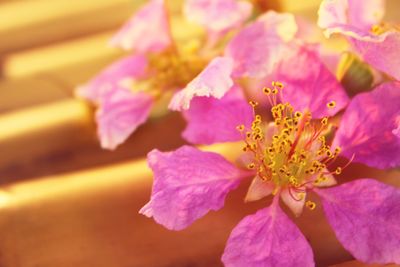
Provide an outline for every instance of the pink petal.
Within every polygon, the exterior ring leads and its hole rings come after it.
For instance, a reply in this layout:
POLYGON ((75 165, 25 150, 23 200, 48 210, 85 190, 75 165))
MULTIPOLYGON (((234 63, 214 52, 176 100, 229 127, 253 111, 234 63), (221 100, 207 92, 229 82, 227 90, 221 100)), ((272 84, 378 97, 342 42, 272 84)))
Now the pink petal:
POLYGON ((244 1, 228 0, 186 0, 184 8, 184 12, 188 20, 200 24, 212 32, 224 32, 239 26, 251 15, 252 7, 250 3, 244 1))
POLYGON ((327 68, 323 63, 320 58, 317 51, 313 51, 311 47, 303 46, 293 45, 286 52, 286 56, 277 66, 275 70, 275 79, 283 83, 285 87, 283 90, 283 100, 291 103, 296 110, 303 111, 307 109, 311 111, 313 117, 318 118, 326 116, 331 116, 335 114, 346 106, 349 100, 344 90, 333 74, 327 68), (327 109, 327 104, 332 101, 336 101, 336 107, 332 109, 327 109))
POLYGON ((348 17, 348 21, 353 25, 361 29, 365 30, 369 30, 375 25, 379 24, 383 18, 385 13, 385 6, 386 0, 365 0, 361 1, 357 0, 348 0, 348 9, 347 13, 348 17))
POLYGON ((234 61, 234 76, 240 77, 245 76, 258 78, 262 78, 272 71, 276 62, 280 59, 284 52, 285 42, 290 41, 294 36, 297 30, 297 26, 293 15, 289 14, 280 14, 273 11, 269 11, 263 15, 255 22, 244 28, 239 34, 234 37, 225 50, 225 55, 231 57, 234 61))
POLYGON ((400 47, 400 32, 395 31, 391 31, 384 34, 380 35, 381 39, 380 41, 369 41, 354 39, 356 38, 350 40, 354 48, 362 57, 365 61, 377 69, 386 73, 393 77, 397 80, 400 80, 400 59, 399 55, 400 47))
POLYGON ((185 119, 188 123, 186 128, 182 134, 187 141, 197 144, 211 144, 221 142, 228 142, 242 140, 243 138, 242 134, 237 130, 237 126, 242 124, 250 128, 254 116, 252 109, 244 97, 240 87, 235 86, 223 97, 220 100, 207 97, 199 97, 192 100, 190 109, 184 112, 185 119))
POLYGON ((248 175, 248 172, 239 169, 233 165, 220 155, 215 153, 201 151, 196 148, 188 146, 184 146, 173 152, 161 152, 157 150, 151 151, 148 155, 148 163, 154 174, 154 181, 151 199, 139 212, 148 217, 152 217, 160 224, 171 230, 180 230, 187 227, 196 220, 203 216, 211 210, 218 210, 223 207, 225 198, 228 192, 236 188, 243 177, 248 175))
POLYGON ((249 187, 245 199, 246 202, 255 201, 259 200, 265 197, 270 195, 273 191, 275 187, 275 186, 272 182, 268 181, 264 181, 258 176, 257 176, 253 178, 252 182, 249 187))
POLYGON ((282 200, 290 209, 295 215, 297 218, 302 213, 303 209, 305 203, 306 193, 303 193, 289 192, 289 189, 285 189, 281 191, 280 195, 282 199, 282 200), (296 199, 292 198, 295 197, 296 199))
POLYGON ((328 36, 334 33, 346 33, 350 35, 353 33, 358 34, 369 31, 373 25, 379 24, 381 19, 383 18, 385 5, 385 0, 366 0, 362 1, 356 0, 323 0, 318 11, 319 18, 318 19, 318 26, 325 29, 325 34, 328 36))
POLYGON ((397 126, 398 127, 392 130, 393 135, 395 135, 400 141, 400 116, 398 116, 396 120, 397 126))
POLYGON ((347 250, 358 260, 368 263, 378 263, 382 264, 389 263, 400 263, 400 190, 371 179, 360 179, 328 189, 320 190, 316 191, 322 198, 322 202, 325 213, 338 239, 347 250))
POLYGON ((242 266, 263 267, 267 266, 282 267, 290 266, 297 267, 305 267, 314 266, 313 254, 310 246, 307 242, 305 238, 297 227, 280 208, 276 202, 271 207, 265 208, 252 215, 245 217, 233 230, 230 236, 222 258, 223 263, 226 267, 237 266, 242 266))
POLYGON ((387 168, 400 166, 400 139, 392 131, 398 127, 398 119, 400 115, 400 82, 389 82, 379 86, 372 91, 367 93, 360 94, 354 97, 344 114, 334 140, 333 147, 340 146, 342 149, 342 154, 349 158, 355 153, 355 162, 361 162, 373 167, 382 168, 387 168))
POLYGON ((118 145, 122 143, 135 131, 137 127, 145 122, 149 115, 153 103, 153 99, 150 95, 143 93, 133 93, 128 90, 120 89, 109 93, 105 98, 96 114, 96 119, 98 126, 98 133, 102 148, 111 149, 115 149, 118 145))
POLYGON ((213 59, 203 71, 183 89, 177 92, 173 97, 169 105, 169 109, 180 111, 189 109, 191 100, 197 96, 205 96, 209 97, 211 96, 220 99, 230 90, 233 85, 233 81, 231 75, 233 68, 233 63, 231 59, 226 57, 218 57, 213 59))
POLYGON ((138 53, 160 52, 169 47, 172 43, 172 38, 171 38, 167 11, 163 0, 151 0, 138 11, 134 15, 114 36, 111 40, 111 45, 120 47, 126 50, 133 50, 138 53))
POLYGON ((132 55, 124 58, 116 62, 109 66, 105 69, 98 75, 85 85, 78 87, 76 92, 77 96, 81 97, 94 102, 99 103, 102 99, 108 92, 124 88, 123 84, 124 80, 131 79, 138 79, 144 77, 146 73, 148 64, 147 60, 144 56, 140 55, 132 55))

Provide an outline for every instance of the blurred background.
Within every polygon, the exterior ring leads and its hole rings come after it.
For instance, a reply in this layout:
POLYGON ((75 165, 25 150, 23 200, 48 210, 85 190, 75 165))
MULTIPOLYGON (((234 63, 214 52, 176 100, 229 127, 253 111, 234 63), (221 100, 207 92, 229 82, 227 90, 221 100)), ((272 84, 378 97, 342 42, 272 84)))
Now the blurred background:
MULTIPOLYGON (((232 228, 244 215, 254 211, 265 203, 243 206, 242 202, 245 186, 227 200, 227 209, 218 213, 213 213, 186 230, 178 233, 167 231, 150 220, 138 215, 138 210, 147 201, 150 194, 152 178, 144 160, 145 155, 153 148, 172 150, 184 143, 180 136, 184 123, 179 114, 172 113, 161 119, 152 119, 132 135, 128 141, 112 152, 101 150, 97 138, 93 117, 94 107, 73 97, 76 86, 86 82, 104 67, 123 55, 122 51, 107 46, 109 38, 133 13, 145 0, 0 0, 0 267, 41 267, 98 266, 102 267, 155 266, 221 266, 219 259, 226 240, 232 228)), ((321 211, 317 209, 316 213, 305 216, 297 222, 306 226, 303 230, 316 251, 316 259, 319 266, 326 266, 343 263, 337 266, 365 266, 354 261, 338 244, 321 215, 321 211)), ((267 1, 271 8, 301 14, 308 19, 315 21, 319 0, 267 1)), ((359 169, 378 176, 393 177, 376 170, 365 169, 361 165, 359 169)), ((394 17, 399 3, 393 0, 388 11, 390 16, 394 17)), ((179 12, 181 1, 169 0, 175 12, 179 12)), ((215 146, 213 150, 224 151, 224 146, 215 146)))

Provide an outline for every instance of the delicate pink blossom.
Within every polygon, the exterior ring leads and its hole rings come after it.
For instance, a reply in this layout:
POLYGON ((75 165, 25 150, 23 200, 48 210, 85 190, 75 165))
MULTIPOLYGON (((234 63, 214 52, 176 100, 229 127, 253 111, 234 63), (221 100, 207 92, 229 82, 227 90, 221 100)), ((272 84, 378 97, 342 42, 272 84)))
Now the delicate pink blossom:
MULTIPOLYGON (((239 125, 238 129, 242 134, 245 144, 243 148, 247 170, 232 164, 216 153, 206 152, 186 146, 172 152, 160 152, 156 150, 149 153, 149 164, 154 173, 155 179, 150 202, 140 211, 148 217, 154 217, 156 221, 169 229, 183 229, 211 210, 220 209, 228 192, 236 187, 243 178, 254 176, 245 200, 252 201, 274 194, 272 205, 244 218, 233 230, 221 259, 226 266, 314 266, 311 248, 299 230, 281 210, 279 204, 279 198, 289 207, 296 216, 300 215, 304 206, 313 210, 317 204, 307 199, 307 195, 311 190, 320 196, 325 213, 339 240, 348 251, 358 259, 370 263, 400 263, 400 238, 398 234, 400 210, 398 204, 400 200, 400 190, 370 179, 362 179, 336 186, 334 175, 338 175, 351 161, 344 166, 333 168, 331 164, 341 153, 346 151, 349 147, 330 146, 326 137, 333 130, 326 117, 314 122, 309 111, 297 112, 289 103, 279 103, 282 87, 281 83, 273 83, 273 87, 263 89, 273 105, 271 111, 274 122, 266 126, 261 116, 256 114, 257 105, 255 101, 250 102, 255 114, 251 126, 239 125)), ((394 117, 392 107, 384 108, 386 102, 376 102, 382 108, 379 112, 390 118, 394 117)), ((379 99, 385 92, 385 86, 367 94, 379 99)), ((345 112, 350 114, 361 108, 357 106, 357 96, 345 112)), ((374 144, 384 150, 390 140, 374 144)), ((358 127, 358 125, 346 125, 349 121, 343 120, 339 129, 343 127, 358 127)), ((368 130, 375 121, 368 120, 364 122, 368 130)), ((355 138, 342 145, 356 143, 360 140, 355 138)), ((326 109, 335 107, 335 103, 329 102, 326 109)), ((360 147, 369 145, 367 139, 360 147)), ((396 124, 398 116, 396 112, 396 124)))
POLYGON ((185 87, 190 88, 173 98, 172 108, 179 109, 181 105, 188 109, 190 100, 194 97, 211 95, 220 98, 232 87, 233 82, 227 73, 232 71, 232 60, 217 58, 211 61, 217 51, 222 48, 213 47, 211 43, 224 36, 229 31, 243 23, 249 16, 251 12, 251 4, 246 2, 231 0, 188 0, 184 3, 185 7, 185 13, 191 19, 203 26, 210 32, 208 38, 213 41, 203 40, 202 47, 193 48, 190 42, 176 43, 171 33, 170 17, 164 0, 151 0, 136 12, 133 16, 110 41, 114 45, 130 51, 134 54, 114 63, 85 85, 78 87, 77 95, 95 103, 99 108, 96 116, 99 138, 103 148, 113 149, 124 141, 140 124, 144 123, 149 115, 152 103, 157 101, 162 95, 170 95, 175 91, 185 87), (202 73, 203 77, 188 83, 196 77, 210 60, 210 70, 206 70, 202 73), (125 100, 120 97, 125 96, 125 100))
MULTIPOLYGON (((223 57, 216 58, 190 83, 173 97, 169 107, 174 110, 189 110, 185 113, 190 113, 190 102, 197 96, 210 96, 219 99, 235 85, 239 86, 243 79, 262 80, 266 77, 280 79, 289 85, 291 92, 286 95, 295 108, 302 110, 308 109, 320 116, 333 115, 346 106, 348 101, 347 95, 333 74, 328 70, 319 54, 319 47, 304 44, 293 39, 296 33, 297 26, 293 15, 269 11, 262 15, 254 22, 249 24, 234 37, 228 44, 223 57), (335 100, 338 106, 331 110, 326 110, 324 103, 335 100)), ((188 122, 188 128, 196 129, 196 137, 190 136, 186 133, 195 131, 186 129, 184 136, 188 141, 203 144, 208 144, 215 142, 234 141, 233 137, 240 139, 233 127, 218 127, 222 124, 215 123, 212 130, 196 116, 184 116, 188 122), (213 135, 219 138, 209 138, 213 135)), ((230 121, 237 114, 235 108, 225 108, 223 113, 219 112, 213 116, 222 120, 222 116, 226 116, 226 120, 230 121)), ((214 100, 204 98, 200 101, 203 107, 214 106, 214 100)), ((211 118, 215 108, 207 111, 207 116, 211 118)), ((242 88, 252 95, 252 87, 242 88)), ((245 106, 244 98, 242 102, 237 100, 239 107, 245 106)))
POLYGON ((400 48, 400 32, 397 27, 387 24, 381 23, 384 13, 385 0, 368 0, 364 1, 352 0, 323 0, 319 10, 319 16, 318 25, 324 29, 324 33, 328 36, 337 33, 347 36, 355 51, 360 54, 365 61, 376 68, 390 75, 395 79, 400 80, 400 71, 398 67, 400 64, 400 59, 397 55, 400 48))

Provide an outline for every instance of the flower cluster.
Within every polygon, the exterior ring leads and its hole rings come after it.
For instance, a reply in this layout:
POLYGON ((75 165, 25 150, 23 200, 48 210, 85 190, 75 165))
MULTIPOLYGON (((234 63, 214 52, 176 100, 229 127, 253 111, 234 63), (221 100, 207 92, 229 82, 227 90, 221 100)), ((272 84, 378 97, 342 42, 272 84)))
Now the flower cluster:
POLYGON ((327 37, 336 34, 344 36, 350 45, 352 53, 375 73, 349 71, 346 75, 371 75, 371 86, 362 84, 359 91, 351 91, 339 81, 333 70, 337 68, 340 52, 333 53, 315 41, 309 34, 321 30, 291 14, 269 10, 256 16, 250 2, 231 0, 185 0, 182 14, 190 21, 202 27, 207 34, 201 38, 194 36, 181 40, 174 35, 172 17, 165 0, 149 0, 112 39, 111 43, 124 49, 131 50, 133 54, 113 64, 87 84, 78 89, 78 95, 94 102, 99 106, 96 116, 99 136, 103 147, 113 149, 120 144, 147 119, 153 106, 166 99, 170 110, 181 112, 187 123, 182 135, 189 143, 207 145, 224 142, 243 142, 240 156, 234 164, 217 153, 203 151, 193 146, 185 145, 172 152, 151 151, 148 155, 148 163, 154 174, 154 182, 150 200, 139 212, 171 230, 182 230, 211 211, 221 209, 228 193, 238 187, 241 182, 252 178, 244 201, 256 201, 268 197, 272 200, 270 205, 243 219, 232 231, 222 257, 225 266, 314 266, 313 252, 302 233, 281 208, 281 201, 298 217, 305 207, 313 211, 317 204, 309 198, 309 193, 318 195, 327 219, 341 244, 357 259, 369 263, 400 263, 400 190, 368 177, 345 183, 340 182, 341 171, 356 162, 378 169, 398 168, 400 164, 400 56, 400 33, 398 25, 382 22, 385 0, 323 0, 319 9, 318 25, 327 37))
POLYGON ((251 14, 252 6, 248 2, 232 0, 201 1, 197 0, 186 0, 183 13, 189 20, 203 26, 207 32, 207 38, 195 37, 185 41, 178 41, 177 37, 173 35, 172 18, 166 2, 162 0, 151 0, 136 13, 111 40, 111 45, 132 51, 132 55, 115 62, 87 84, 78 88, 77 95, 93 102, 99 106, 96 116, 98 127, 98 134, 103 148, 114 149, 120 144, 140 125, 146 121, 155 102, 160 102, 171 97, 174 92, 186 86, 219 51, 219 41, 231 31, 240 26, 251 14), (218 16, 222 11, 225 16, 218 16))
MULTIPOLYGON (((399 116, 400 84, 394 82, 385 84, 371 92, 355 97, 343 115, 342 121, 331 144, 328 140, 334 128, 329 122, 328 116, 314 121, 310 111, 301 112, 294 110, 290 103, 282 101, 281 83, 273 83, 274 87, 263 90, 272 106, 271 113, 274 121, 265 125, 261 116, 255 113, 250 128, 242 124, 236 127, 243 137, 244 143, 242 161, 247 161, 245 166, 236 166, 217 153, 205 152, 191 146, 184 146, 172 152, 151 151, 148 155, 148 163, 154 174, 155 179, 150 201, 139 212, 153 218, 159 223, 172 230, 181 230, 210 211, 222 208, 226 195, 248 177, 254 177, 247 193, 246 201, 256 201, 273 194, 273 200, 270 206, 244 218, 233 230, 227 244, 222 260, 226 266, 314 266, 312 249, 297 227, 280 208, 279 198, 289 207, 297 217, 301 214, 304 206, 312 210, 316 205, 313 201, 307 200, 307 193, 313 192, 319 195, 327 218, 340 242, 353 256, 362 261, 383 263, 400 262, 400 238, 396 233, 399 226, 400 210, 400 190, 368 178, 360 179, 338 185, 334 176, 339 174, 358 156, 354 151, 361 150, 365 152, 358 160, 372 164, 389 167, 390 160, 395 166, 399 166, 399 150, 396 128, 389 132, 383 130, 377 141, 368 130, 375 126, 375 120, 383 120, 395 114, 399 116), (344 152, 353 154, 346 165, 332 168, 332 163, 344 152), (375 111, 378 105, 380 112, 371 117, 360 117, 365 113, 375 111), (366 137, 346 139, 349 135, 355 132, 366 137), (371 145, 378 151, 387 149, 388 155, 368 149, 371 145), (393 106, 398 107, 393 114, 393 106)), ((335 109, 335 100, 325 104, 327 109, 335 109)), ((250 100, 250 105, 255 109, 258 103, 250 100)))

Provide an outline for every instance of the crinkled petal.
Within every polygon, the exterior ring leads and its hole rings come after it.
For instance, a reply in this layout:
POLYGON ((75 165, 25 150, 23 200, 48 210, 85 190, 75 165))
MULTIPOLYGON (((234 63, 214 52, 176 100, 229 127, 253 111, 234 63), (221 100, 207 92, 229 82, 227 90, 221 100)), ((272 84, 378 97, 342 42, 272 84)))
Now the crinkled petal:
POLYGON ((132 50, 138 53, 160 52, 169 47, 172 43, 172 39, 170 35, 168 16, 164 2, 164 0, 151 0, 138 11, 133 16, 114 36, 111 40, 111 45, 120 47, 126 50, 132 50))
POLYGON ((171 230, 181 230, 203 216, 211 210, 218 210, 223 207, 225 198, 229 191, 233 190, 238 186, 241 179, 249 173, 237 168, 220 155, 215 153, 201 151, 196 148, 188 146, 184 146, 173 152, 161 152, 157 150, 151 151, 148 155, 148 163, 154 174, 154 182, 150 201, 139 212, 148 217, 153 217, 155 221, 171 230))
POLYGON ((175 93, 169 105, 169 109, 180 111, 189 109, 191 100, 197 96, 213 97, 219 99, 221 98, 230 90, 234 83, 231 77, 231 75, 233 68, 233 60, 227 57, 218 57, 213 59, 203 71, 183 89, 175 93))
POLYGON ((377 69, 386 73, 393 77, 397 80, 400 80, 400 59, 399 55, 400 47, 400 32, 396 31, 390 31, 380 35, 382 40, 377 42, 354 39, 350 39, 355 51, 359 53, 365 61, 377 69))
POLYGON ((349 100, 346 93, 334 75, 328 70, 319 57, 318 52, 306 46, 293 45, 286 51, 286 56, 277 66, 275 70, 275 79, 283 83, 285 87, 283 90, 283 100, 289 102, 295 109, 301 111, 310 110, 314 118, 320 118, 326 116, 331 116, 335 114, 346 106, 349 100), (332 101, 336 102, 336 107, 328 110, 327 104, 332 101))
POLYGON ((400 115, 400 82, 389 82, 379 86, 372 91, 355 96, 346 110, 342 118, 332 146, 339 146, 343 149, 341 154, 349 158, 355 155, 354 161, 363 163, 370 166, 384 169, 385 168, 400 166, 400 139, 393 132, 398 126, 398 119, 400 115))
POLYGON ((184 12, 189 21, 197 23, 212 32, 225 32, 242 24, 251 14, 252 6, 249 2, 233 0, 186 0, 184 8, 184 12))
POLYGON ((363 262, 370 263, 378 263, 382 264, 389 263, 400 263, 400 190, 376 181, 372 179, 359 179, 342 185, 327 189, 316 191, 322 198, 323 208, 328 220, 334 231, 338 239, 347 250, 357 259, 363 262))
POLYGON ((147 72, 147 68, 148 64, 146 57, 139 55, 133 55, 122 59, 114 63, 105 69, 98 75, 85 85, 78 87, 76 92, 77 96, 81 97, 90 101, 98 103, 102 101, 103 97, 112 91, 124 88, 124 80, 139 79, 145 76, 147 72))
POLYGON ((289 189, 285 188, 287 189, 282 190, 280 194, 281 197, 283 202, 287 205, 297 218, 302 212, 305 203, 306 193, 296 192, 292 190, 289 193, 289 189))
POLYGON ((375 25, 380 23, 384 16, 385 12, 385 4, 386 0, 365 0, 361 1, 357 0, 348 0, 348 9, 347 13, 350 24, 356 26, 361 29, 365 30, 369 30, 375 25))
POLYGON ((223 97, 221 99, 217 99, 208 97, 199 97, 192 100, 190 109, 184 112, 184 116, 187 122, 187 126, 182 134, 185 139, 190 142, 196 144, 211 144, 221 142, 228 142, 242 140, 243 138, 242 134, 237 129, 237 125, 244 125, 249 128, 254 117, 252 109, 244 97, 240 87, 235 86, 223 97))
POLYGON ((373 25, 378 24, 383 17, 385 10, 385 0, 367 0, 363 1, 355 0, 323 0, 318 11, 318 26, 325 29, 325 34, 328 36, 334 33, 346 33, 350 35, 354 34, 359 35, 364 32, 367 33, 373 25))
POLYGON ((226 267, 237 266, 242 266, 263 267, 267 266, 284 267, 288 266, 299 267, 305 267, 314 266, 313 254, 310 246, 298 228, 287 216, 276 203, 270 207, 260 210, 256 213, 246 217, 233 229, 226 246, 222 259, 223 262, 226 267))
POLYGON ((257 177, 254 177, 248 189, 245 199, 246 202, 255 201, 259 200, 270 195, 273 191, 275 187, 275 185, 271 182, 262 180, 259 176, 255 176, 257 177))
POLYGON ((282 57, 284 51, 285 43, 293 38, 297 30, 297 26, 293 15, 284 13, 280 14, 273 11, 269 11, 263 15, 255 22, 244 28, 239 34, 234 37, 225 50, 225 55, 231 57, 234 61, 234 76, 238 77, 247 76, 257 78, 262 78, 268 75, 272 70, 277 61, 282 57))
POLYGON ((102 148, 111 149, 115 149, 118 145, 122 143, 135 131, 137 127, 145 122, 149 115, 153 102, 152 96, 144 93, 133 93, 128 90, 122 89, 108 93, 96 114, 96 119, 98 127, 98 136, 99 136, 102 148))

